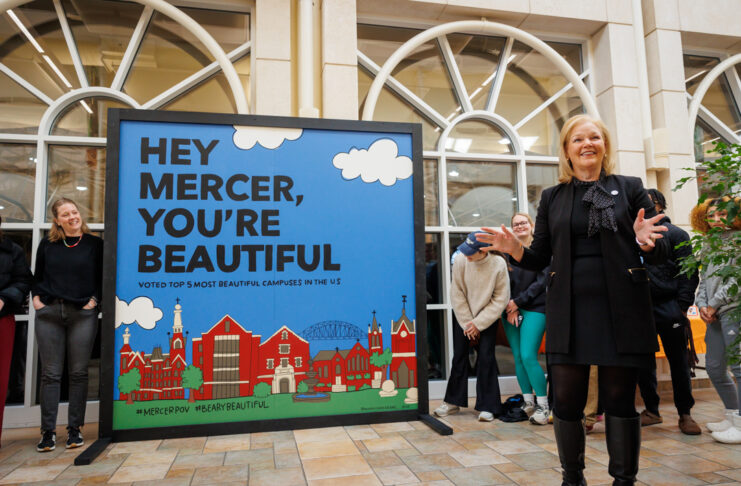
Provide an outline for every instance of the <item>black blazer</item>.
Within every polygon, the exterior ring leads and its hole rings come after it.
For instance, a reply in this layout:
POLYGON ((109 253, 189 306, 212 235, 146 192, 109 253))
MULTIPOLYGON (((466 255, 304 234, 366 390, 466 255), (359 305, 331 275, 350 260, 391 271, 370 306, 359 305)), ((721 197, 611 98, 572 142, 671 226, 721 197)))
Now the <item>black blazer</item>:
MULTIPOLYGON (((664 260, 668 252, 667 239, 657 240, 655 249, 649 253, 642 253, 635 240, 633 224, 639 208, 645 208, 647 218, 656 215, 655 208, 648 197, 641 180, 635 177, 612 175, 604 177, 603 184, 608 193, 613 195, 615 202, 614 211, 618 228, 617 232, 602 229, 600 237, 606 281, 617 351, 621 353, 653 353, 658 349, 647 274, 642 261, 657 262, 664 260)), ((546 352, 569 353, 571 322, 571 273, 572 269, 571 226, 571 216, 574 199, 574 184, 562 183, 543 191, 537 215, 533 243, 525 251, 519 265, 536 270, 544 268, 550 263, 549 284, 546 301, 546 352)))

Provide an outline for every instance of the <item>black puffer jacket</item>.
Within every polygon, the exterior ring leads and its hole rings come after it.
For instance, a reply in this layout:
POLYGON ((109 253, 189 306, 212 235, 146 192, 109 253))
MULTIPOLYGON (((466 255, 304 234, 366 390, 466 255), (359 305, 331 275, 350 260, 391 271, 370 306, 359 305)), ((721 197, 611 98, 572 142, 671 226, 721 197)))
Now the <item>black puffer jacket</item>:
POLYGON ((657 265, 646 263, 645 266, 649 276, 655 322, 670 323, 678 323, 687 324, 687 319, 683 315, 694 302, 695 292, 700 279, 696 273, 690 278, 680 272, 679 260, 691 254, 692 248, 688 245, 676 248, 679 243, 690 240, 688 233, 673 224, 667 215, 659 223, 669 228, 663 237, 669 240, 670 252, 666 261, 657 265))
POLYGON ((30 290, 33 279, 28 263, 26 261, 23 250, 16 244, 6 237, 0 238, 0 298, 4 303, 3 307, 0 311, 0 317, 19 312, 22 305, 30 290))

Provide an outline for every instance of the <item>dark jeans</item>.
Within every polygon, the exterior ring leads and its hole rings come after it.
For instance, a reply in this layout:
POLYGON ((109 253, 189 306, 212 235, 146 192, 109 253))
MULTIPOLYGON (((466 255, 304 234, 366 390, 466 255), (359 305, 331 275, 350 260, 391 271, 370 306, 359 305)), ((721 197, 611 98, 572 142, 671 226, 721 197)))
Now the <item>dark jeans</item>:
POLYGON ((41 363, 41 381, 40 392, 41 430, 55 430, 60 396, 60 384, 66 355, 68 365, 69 387, 68 425, 75 427, 84 425, 88 383, 88 366, 98 327, 97 317, 98 309, 85 310, 66 303, 56 303, 44 307, 36 312, 35 323, 35 331, 41 363))
MULTIPOLYGON (((674 403, 679 415, 688 414, 695 403, 692 394, 690 370, 688 359, 688 345, 684 325, 674 327, 674 323, 660 322, 656 322, 657 331, 661 339, 666 356, 670 366, 674 403)), ((647 410, 655 414, 659 414, 659 396, 657 392, 657 379, 655 369, 642 369, 639 373, 638 383, 641 395, 647 410)))
MULTIPOLYGON (((476 410, 489 412, 497 416, 503 413, 500 391, 498 381, 498 368, 495 357, 495 349, 496 331, 499 321, 496 322, 480 333, 478 348, 476 393, 476 410)), ((453 356, 451 370, 444 399, 446 403, 463 407, 468 407, 468 367, 469 341, 459 324, 453 323, 453 356)))

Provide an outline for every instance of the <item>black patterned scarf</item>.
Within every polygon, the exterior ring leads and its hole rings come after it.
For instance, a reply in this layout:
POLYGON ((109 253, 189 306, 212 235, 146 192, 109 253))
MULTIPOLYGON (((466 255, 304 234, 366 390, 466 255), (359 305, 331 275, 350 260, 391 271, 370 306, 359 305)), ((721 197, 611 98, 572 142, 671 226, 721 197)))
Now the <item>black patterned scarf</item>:
POLYGON ((617 226, 613 208, 615 203, 613 198, 603 186, 604 178, 607 176, 603 170, 598 181, 583 181, 573 178, 574 186, 584 186, 589 187, 582 200, 582 204, 589 209, 588 236, 591 237, 598 233, 600 229, 612 230, 613 232, 617 232, 617 226))

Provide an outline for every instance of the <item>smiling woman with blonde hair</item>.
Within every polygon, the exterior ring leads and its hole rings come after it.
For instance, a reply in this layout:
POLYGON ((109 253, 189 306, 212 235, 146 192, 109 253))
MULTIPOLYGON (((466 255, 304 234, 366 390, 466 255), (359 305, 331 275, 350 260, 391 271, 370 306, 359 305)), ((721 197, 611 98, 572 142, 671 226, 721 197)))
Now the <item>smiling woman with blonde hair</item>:
POLYGON ((580 115, 567 120, 560 134, 559 184, 543 191, 538 208, 533 241, 527 249, 508 228, 484 228, 477 238, 492 245, 487 249, 507 253, 523 268, 539 271, 550 265, 545 307, 546 319, 546 344, 554 397, 554 430, 563 473, 563 485, 581 485, 585 483, 583 472, 585 447, 583 412, 587 399, 590 365, 598 365, 600 394, 604 401, 607 450, 609 457, 608 471, 619 485, 634 484, 638 470, 640 443, 640 419, 635 409, 635 393, 639 368, 651 367, 658 346, 650 301, 648 277, 642 261, 662 261, 668 253, 666 242, 661 239, 666 227, 654 225, 664 216, 658 215, 639 178, 615 175, 610 134, 602 122, 587 115, 580 115))
POLYGON ((74 448, 84 444, 80 429, 84 424, 88 382, 88 364, 97 332, 98 303, 101 299, 103 243, 102 239, 90 233, 75 202, 66 198, 60 198, 54 202, 51 208, 53 221, 48 237, 42 240, 37 251, 35 270, 35 284, 33 290, 33 306, 35 310, 35 329, 41 364, 40 406, 42 439, 37 446, 39 453, 55 450, 56 439, 55 431, 60 393, 60 383, 66 356, 69 379, 68 438, 65 447, 74 448))

